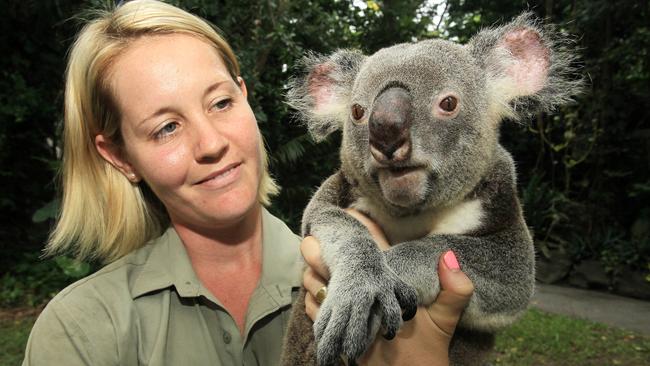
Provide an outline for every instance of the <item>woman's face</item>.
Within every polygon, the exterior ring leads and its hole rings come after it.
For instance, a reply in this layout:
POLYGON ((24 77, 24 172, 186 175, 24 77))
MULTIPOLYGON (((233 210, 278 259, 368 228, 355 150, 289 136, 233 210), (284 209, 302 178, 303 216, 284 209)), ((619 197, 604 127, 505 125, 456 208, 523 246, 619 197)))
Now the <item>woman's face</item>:
POLYGON ((111 88, 121 115, 121 131, 125 145, 118 151, 100 135, 95 140, 101 155, 109 154, 114 164, 129 178, 144 179, 165 206, 174 224, 197 229, 215 229, 238 222, 256 206, 261 173, 259 134, 255 117, 247 101, 247 92, 243 80, 233 81, 217 51, 203 40, 187 35, 174 34, 143 37, 133 42, 111 67, 109 78, 111 88))

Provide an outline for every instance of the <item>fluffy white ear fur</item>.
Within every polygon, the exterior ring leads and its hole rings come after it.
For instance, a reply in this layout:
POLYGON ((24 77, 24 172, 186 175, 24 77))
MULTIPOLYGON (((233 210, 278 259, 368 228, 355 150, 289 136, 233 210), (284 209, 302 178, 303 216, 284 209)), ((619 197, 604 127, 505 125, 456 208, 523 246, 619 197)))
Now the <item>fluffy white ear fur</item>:
POLYGON ((311 134, 316 141, 323 140, 331 133, 341 128, 343 122, 348 118, 350 112, 347 108, 347 102, 354 80, 359 68, 365 57, 360 51, 341 49, 328 56, 311 54, 306 56, 302 62, 304 68, 308 73, 291 81, 287 95, 288 103, 298 111, 305 122, 311 134))
POLYGON ((521 28, 505 34, 503 38, 497 45, 497 49, 504 49, 510 57, 508 64, 504 67, 506 76, 514 85, 515 90, 518 92, 516 96, 522 96, 534 94, 545 86, 547 80, 550 63, 549 58, 549 49, 544 45, 540 35, 535 31, 531 29, 521 28))
POLYGON ((339 115, 344 112, 346 104, 342 97, 348 93, 342 90, 336 90, 341 87, 340 82, 334 79, 335 70, 336 66, 328 62, 318 65, 316 65, 307 78, 308 91, 313 101, 314 105, 312 112, 316 118, 323 118, 340 120, 339 115))
POLYGON ((510 30, 503 35, 488 55, 486 62, 486 69, 488 77, 488 87, 491 98, 490 109, 490 116, 492 120, 499 121, 504 117, 514 117, 515 115, 510 105, 511 101, 518 97, 529 96, 538 92, 546 86, 548 79, 550 67, 550 50, 544 42, 541 36, 535 29, 521 27, 510 30))

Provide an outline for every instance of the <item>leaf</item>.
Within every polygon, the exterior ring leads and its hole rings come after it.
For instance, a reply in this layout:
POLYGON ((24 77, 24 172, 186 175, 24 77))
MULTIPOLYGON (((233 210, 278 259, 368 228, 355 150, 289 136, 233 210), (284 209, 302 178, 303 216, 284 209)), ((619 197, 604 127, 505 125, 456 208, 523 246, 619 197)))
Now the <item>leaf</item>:
POLYGON ((375 1, 369 0, 371 1, 366 1, 366 4, 368 8, 375 12, 377 12, 381 9, 380 8, 379 4, 375 1))
POLYGON ((258 122, 259 123, 264 123, 268 122, 268 117, 265 112, 260 109, 254 112, 256 119, 258 122))
POLYGON ((550 251, 548 247, 545 243, 540 241, 539 243, 538 241, 538 248, 546 259, 550 259, 551 255, 550 251))
POLYGON ((295 163, 303 155, 306 150, 306 145, 311 144, 311 140, 308 134, 303 134, 291 140, 278 148, 274 154, 280 162, 284 164, 295 163))
POLYGON ((60 203, 60 199, 54 199, 39 209, 33 214, 32 219, 33 223, 40 223, 45 221, 49 219, 53 219, 57 217, 57 214, 59 210, 60 203))
POLYGON ((84 262, 65 256, 60 256, 55 258, 56 263, 62 270, 65 275, 69 277, 76 278, 80 278, 86 276, 90 271, 90 266, 88 263, 84 262))

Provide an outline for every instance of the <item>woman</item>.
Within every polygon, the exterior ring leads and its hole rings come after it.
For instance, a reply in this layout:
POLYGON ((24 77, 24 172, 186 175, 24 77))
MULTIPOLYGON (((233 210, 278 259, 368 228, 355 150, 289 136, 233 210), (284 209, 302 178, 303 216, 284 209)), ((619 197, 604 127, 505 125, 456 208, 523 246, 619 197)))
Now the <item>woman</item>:
MULTIPOLYGON (((107 364, 274 365, 279 359, 283 333, 295 290, 301 285, 302 260, 298 251, 299 238, 262 207, 278 189, 267 172, 267 159, 256 121, 246 99, 247 91, 234 55, 228 44, 205 21, 172 6, 149 0, 128 2, 86 24, 72 48, 67 69, 65 108, 62 212, 47 248, 48 254, 72 249, 81 257, 92 257, 112 263, 63 290, 48 304, 34 326, 28 342, 24 364, 107 364)), ((458 317, 471 292, 471 284, 454 263, 452 253, 441 269, 441 283, 446 289, 424 318, 410 322, 410 333, 422 335, 440 349, 432 356, 438 361, 445 352, 458 317)), ((317 241, 306 238, 302 247, 311 269, 304 276, 310 292, 307 311, 315 317, 314 294, 326 283, 327 273, 319 259, 317 241)), ((419 351, 420 346, 399 341, 377 341, 365 362, 400 362, 399 355, 430 357, 432 350, 419 351)), ((368 223, 373 232, 380 229, 368 223)))

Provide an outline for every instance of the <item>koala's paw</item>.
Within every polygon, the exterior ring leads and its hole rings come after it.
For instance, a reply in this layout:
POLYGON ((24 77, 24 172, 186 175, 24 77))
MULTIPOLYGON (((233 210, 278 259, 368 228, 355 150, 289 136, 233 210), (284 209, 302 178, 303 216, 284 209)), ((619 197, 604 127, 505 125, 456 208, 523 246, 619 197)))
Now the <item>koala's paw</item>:
POLYGON ((401 245, 392 248, 384 254, 389 266, 401 279, 414 288, 415 288, 418 294, 418 305, 430 305, 437 297, 440 290, 437 265, 431 265, 438 262, 440 254, 434 251, 428 255, 414 255, 413 251, 419 249, 414 246, 401 245))
POLYGON ((331 365, 338 361, 340 354, 345 354, 349 360, 356 360, 365 352, 372 341, 381 323, 383 327, 384 337, 388 339, 394 338, 402 323, 402 319, 409 320, 414 316, 417 309, 417 294, 415 290, 400 279, 385 265, 381 270, 364 273, 357 272, 350 275, 332 279, 328 287, 328 295, 321 307, 318 317, 314 325, 314 330, 317 347, 317 357, 319 365, 331 365))

